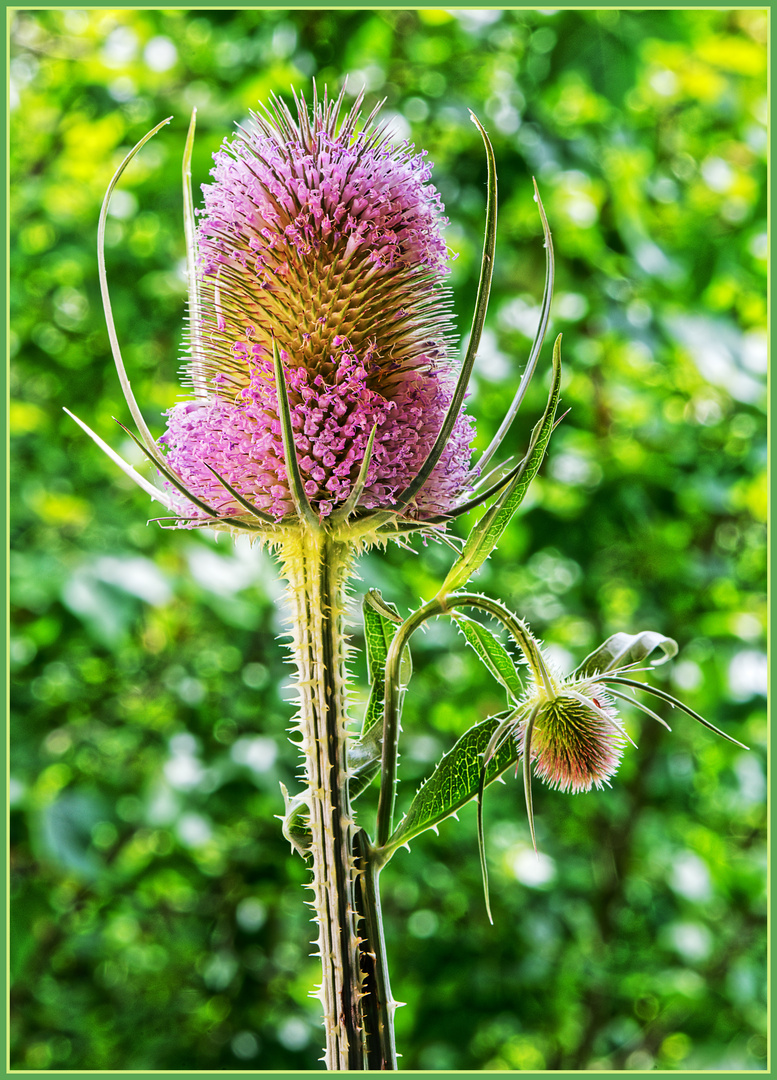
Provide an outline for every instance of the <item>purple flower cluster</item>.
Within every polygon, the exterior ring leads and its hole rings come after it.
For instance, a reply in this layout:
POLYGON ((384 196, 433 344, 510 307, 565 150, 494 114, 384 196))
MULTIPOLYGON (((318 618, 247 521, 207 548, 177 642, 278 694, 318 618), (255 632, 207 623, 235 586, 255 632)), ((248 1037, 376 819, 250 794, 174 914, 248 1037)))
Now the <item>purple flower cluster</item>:
MULTIPOLYGON (((361 359, 343 343, 338 351, 332 382, 301 367, 288 368, 288 389, 293 403, 291 411, 299 464, 308 497, 323 517, 348 498, 362 461, 373 424, 379 428, 360 504, 366 507, 390 506, 397 492, 416 474, 435 438, 450 399, 450 392, 437 380, 417 371, 398 372, 389 398, 369 387, 370 349, 361 359)), ((276 391, 270 360, 250 360, 250 383, 230 401, 215 393, 207 401, 182 403, 168 413, 168 429, 161 441, 168 447, 167 461, 185 478, 188 488, 223 513, 237 514, 242 511, 207 467, 205 461, 256 506, 279 517, 293 511, 286 474, 276 391)), ((419 511, 437 512, 452 504, 463 485, 462 468, 469 462, 469 424, 459 423, 431 479, 415 500, 419 511)), ((191 504, 179 495, 181 514, 190 513, 191 504)))
MULTIPOLYGON (((377 424, 372 458, 360 506, 389 508, 420 469, 440 429, 454 390, 447 257, 441 230, 446 221, 438 194, 429 182, 431 165, 407 143, 395 148, 371 117, 359 127, 359 102, 340 120, 341 95, 337 102, 315 100, 311 116, 302 100, 296 118, 279 103, 266 118, 253 114, 251 124, 215 155, 214 184, 205 187, 205 212, 199 228, 200 308, 191 332, 189 373, 197 397, 170 410, 164 439, 168 462, 191 492, 221 511, 244 514, 206 464, 253 504, 279 519, 293 510, 284 459, 272 357, 273 338, 284 364, 298 460, 307 496, 322 519, 348 498, 360 469, 371 430, 377 424)), ((405 513, 414 517, 444 513, 462 491, 469 468, 472 422, 461 412, 445 452, 405 513)), ((182 501, 184 517, 198 512, 182 501)))

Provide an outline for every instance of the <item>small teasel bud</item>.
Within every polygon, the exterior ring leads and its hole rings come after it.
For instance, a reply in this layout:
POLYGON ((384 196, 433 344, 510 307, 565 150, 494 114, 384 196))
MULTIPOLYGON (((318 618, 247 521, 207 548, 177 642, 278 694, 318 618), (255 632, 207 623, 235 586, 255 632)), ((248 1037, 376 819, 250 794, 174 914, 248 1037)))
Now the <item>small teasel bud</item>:
MULTIPOLYGON (((626 740, 617 719, 617 714, 603 685, 589 685, 582 690, 566 695, 562 686, 559 695, 543 702, 538 708, 531 735, 531 755, 535 775, 550 786, 563 792, 579 793, 606 786, 619 768, 626 740)), ((522 724, 517 735, 522 748, 528 725, 522 724)))

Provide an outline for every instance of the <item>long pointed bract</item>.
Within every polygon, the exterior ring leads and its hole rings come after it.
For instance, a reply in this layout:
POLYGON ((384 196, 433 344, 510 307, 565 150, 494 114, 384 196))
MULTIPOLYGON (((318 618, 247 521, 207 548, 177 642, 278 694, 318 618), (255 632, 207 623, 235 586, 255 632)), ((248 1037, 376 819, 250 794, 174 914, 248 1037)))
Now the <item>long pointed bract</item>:
POLYGON ((276 520, 270 515, 255 506, 243 496, 233 487, 211 466, 206 461, 201 462, 216 478, 235 499, 241 506, 258 519, 268 524, 274 525, 277 524, 276 520))
POLYGON ((146 449, 155 461, 160 457, 159 449, 148 428, 133 395, 123 361, 113 318, 107 281, 104 240, 108 209, 113 192, 129 163, 143 146, 164 126, 169 123, 172 117, 168 117, 146 134, 125 157, 112 179, 105 194, 99 218, 97 245, 98 267, 101 294, 108 333, 114 361, 124 395, 131 413, 146 449))
POLYGON ((149 452, 141 440, 129 429, 117 419, 118 424, 125 432, 153 462, 165 478, 170 483, 186 498, 192 503, 216 521, 219 517, 219 513, 191 492, 182 481, 167 465, 164 460, 160 460, 149 452))
POLYGON ((497 752, 509 734, 509 729, 519 723, 517 711, 512 713, 501 722, 493 734, 483 754, 483 763, 481 769, 477 797, 477 836, 485 905, 489 922, 493 925, 493 919, 490 904, 487 864, 486 860, 483 809, 485 784, 488 764, 497 752))
POLYGON ((553 423, 559 395, 561 374, 560 343, 562 338, 559 334, 553 353, 553 380, 545 412, 533 430, 527 455, 520 464, 512 481, 503 488, 497 500, 483 515, 470 532, 461 556, 451 568, 440 591, 440 595, 445 595, 457 589, 467 581, 488 557, 522 501, 542 462, 553 428, 553 423))
POLYGON ((298 516, 313 526, 318 527, 318 517, 312 507, 305 491, 299 467, 294 439, 291 415, 284 371, 276 340, 273 335, 273 360, 276 384, 278 408, 289 488, 298 516))
POLYGON ((486 767, 484 763, 481 773, 477 799, 477 830, 478 848, 484 894, 484 899, 487 916, 492 926, 494 922, 490 906, 488 875, 485 846, 484 823, 483 819, 484 791, 486 772, 486 767))
POLYGON ((627 686, 647 692, 667 702, 676 708, 680 709, 707 728, 727 740, 744 749, 750 749, 747 746, 712 724, 692 709, 668 693, 650 684, 640 682, 636 680, 612 676, 605 674, 599 679, 606 684, 613 683, 627 686))
POLYGON ((164 493, 135 471, 135 469, 123 460, 118 454, 81 420, 66 408, 62 407, 64 412, 74 420, 120 469, 153 499, 159 502, 169 510, 173 509, 171 502, 164 493))
POLYGON ((455 519, 476 508, 493 496, 501 493, 510 482, 517 477, 519 473, 527 467, 528 461, 528 453, 520 462, 510 469, 508 473, 486 490, 462 504, 458 505, 448 512, 442 520, 455 519))
POLYGON ((371 462, 375 437, 378 426, 377 422, 373 427, 370 434, 358 475, 350 494, 345 502, 338 512, 336 520, 345 522, 355 509, 363 492, 371 462))
POLYGON ((440 458, 452 432, 462 406, 480 342, 488 304, 492 277, 496 236, 497 202, 497 182, 494 152, 487 134, 475 114, 470 111, 471 119, 480 132, 486 149, 488 172, 488 191, 485 234, 480 276, 468 347, 450 405, 439 433, 423 465, 415 477, 399 495, 393 509, 398 512, 405 508, 427 481, 440 458))
POLYGON ((657 721, 669 731, 672 730, 670 726, 662 717, 631 695, 621 691, 617 690, 610 685, 607 688, 610 694, 615 697, 630 704, 657 721))
POLYGON ((537 853, 537 846, 533 815, 533 804, 531 786, 531 743, 536 719, 541 705, 537 704, 532 710, 527 721, 523 743, 523 759, 522 763, 526 806, 530 833, 535 853, 537 853))
POLYGON ((546 270, 545 283, 539 322, 526 367, 515 396, 502 423, 490 445, 481 457, 471 475, 475 475, 483 469, 497 451, 517 414, 535 370, 548 326, 554 283, 555 271, 554 254, 550 229, 536 183, 533 179, 536 200, 538 204, 542 223, 546 253, 546 270))

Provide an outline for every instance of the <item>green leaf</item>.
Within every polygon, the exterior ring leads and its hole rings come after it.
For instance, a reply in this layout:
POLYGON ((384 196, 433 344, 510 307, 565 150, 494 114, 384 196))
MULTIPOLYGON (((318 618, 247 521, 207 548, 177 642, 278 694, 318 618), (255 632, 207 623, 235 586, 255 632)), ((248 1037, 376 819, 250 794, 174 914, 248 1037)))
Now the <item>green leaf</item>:
MULTIPOLYGON (((365 595, 363 603, 363 612, 368 675, 372 688, 361 732, 362 738, 383 720, 383 705, 385 694, 385 667, 390 645, 402 620, 395 606, 384 601, 379 590, 370 589, 365 595)), ((402 681, 407 684, 412 673, 409 649, 403 658, 402 681)))
MULTIPOLYGON (((352 801, 356 800, 369 786, 374 778, 380 772, 382 747, 376 736, 374 745, 369 742, 359 745, 359 750, 362 754, 363 759, 361 763, 354 766, 349 779, 349 796, 352 801)), ((351 749, 349 746, 348 758, 350 766, 351 760, 351 749)))
MULTIPOLYGON (((367 787, 379 770, 382 748, 381 740, 382 736, 385 693, 385 665, 391 643, 402 619, 394 605, 384 601, 379 590, 370 589, 365 595, 363 603, 363 613, 368 672, 371 688, 360 737, 351 741, 348 748, 348 766, 351 771, 350 794, 353 800, 367 787)), ((409 649, 405 649, 401 667, 401 678, 404 683, 408 682, 412 673, 412 663, 409 649)))
POLYGON ((651 662, 652 666, 656 666, 674 657, 678 651, 678 645, 674 640, 654 631, 643 631, 637 634, 616 633, 609 638, 583 661, 574 672, 572 677, 577 678, 615 670, 644 660, 655 650, 660 648, 663 654, 651 662))
MULTIPOLYGON (((496 729, 515 710, 509 710, 481 722, 470 729, 440 761, 431 775, 419 788, 405 816, 387 843, 387 850, 394 850, 422 832, 435 826, 477 796, 482 772, 482 757, 496 729)), ((508 736, 491 759, 486 770, 485 785, 490 784, 519 759, 516 741, 508 736)))
POLYGON ((283 835, 290 843, 293 849, 306 860, 310 853, 312 842, 312 835, 309 824, 309 807, 304 793, 291 798, 285 785, 281 781, 280 786, 285 806, 285 813, 281 818, 283 835))
POLYGON ((479 656, 485 666, 495 678, 506 690, 512 701, 518 701, 523 692, 522 682, 514 661, 497 637, 482 624, 457 613, 453 614, 457 624, 467 641, 479 656))
POLYGON ((464 585, 489 556, 521 503, 542 462, 553 429, 559 396, 561 372, 560 347, 560 334, 554 346, 552 384, 545 411, 532 432, 529 449, 522 467, 505 487, 495 502, 478 521, 471 531, 461 555, 449 572, 438 595, 443 597, 464 585))

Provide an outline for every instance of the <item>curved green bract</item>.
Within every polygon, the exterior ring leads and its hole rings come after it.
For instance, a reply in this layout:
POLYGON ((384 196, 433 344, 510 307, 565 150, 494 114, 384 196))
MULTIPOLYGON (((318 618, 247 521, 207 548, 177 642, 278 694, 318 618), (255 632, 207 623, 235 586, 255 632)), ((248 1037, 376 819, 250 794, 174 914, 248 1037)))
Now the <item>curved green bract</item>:
POLYGON ((533 179, 535 195, 542 223, 546 256, 546 275, 539 322, 524 373, 513 401, 500 427, 491 443, 477 464, 477 469, 481 472, 499 449, 518 412, 532 378, 544 340, 549 320, 555 276, 555 267, 552 237, 536 181, 533 179))
POLYGON ((235 500, 254 517, 274 527, 277 523, 273 517, 252 504, 207 462, 203 460, 202 463, 216 478, 235 500))
POLYGON ((574 677, 589 676, 626 667, 646 659, 651 653, 660 648, 663 654, 651 662, 651 666, 656 666, 674 657, 678 651, 677 641, 654 631, 643 631, 633 635, 618 633, 613 635, 582 661, 573 674, 574 677))
POLYGON ((510 483, 506 485, 496 501, 486 512, 472 529, 461 555, 449 572, 438 595, 441 600, 466 583, 475 571, 485 562, 520 505, 541 464, 554 427, 555 415, 559 397, 561 373, 560 344, 561 338, 560 334, 554 346, 552 383, 547 405, 542 417, 533 430, 525 463, 510 483))
POLYGON ((276 385, 279 417, 289 488, 295 508, 298 517, 314 529, 318 529, 319 523, 318 516, 312 507, 306 494, 299 467, 294 438, 290 406, 283 365, 275 336, 272 338, 273 363, 276 385))
POLYGON ((743 749, 748 750, 748 746, 715 726, 694 710, 665 691, 648 683, 643 683, 633 679, 614 674, 605 676, 604 682, 606 686, 613 684, 625 686, 635 690, 640 690, 650 694, 686 713, 709 730, 743 749))
POLYGON ((113 192, 128 165, 139 151, 159 130, 170 122, 173 117, 167 117, 146 134, 127 154, 114 174, 106 191, 98 220, 97 243, 98 271, 101 295, 108 334, 115 365, 122 391, 140 435, 143 449, 157 464, 162 457, 161 450, 151 434, 134 397, 124 364, 113 317, 107 278, 107 272, 105 258, 105 237, 107 218, 113 192))
POLYGON ((138 447, 154 464, 165 479, 171 484, 194 505, 208 514, 211 520, 204 524, 211 525, 214 521, 231 524, 241 524, 235 519, 220 516, 218 511, 210 506, 191 492, 168 466, 164 458, 160 460, 153 456, 146 448, 141 440, 129 429, 119 421, 116 421, 122 429, 138 447))
POLYGON ((356 509, 366 483, 373 452, 375 438, 378 426, 377 421, 372 427, 359 471, 350 494, 336 515, 338 521, 346 522, 350 516, 356 509))
POLYGON ((497 205, 497 178, 494 152, 486 131, 471 109, 470 116, 480 133, 485 146, 488 172, 488 191, 486 213, 486 225, 480 275, 468 346, 450 404, 439 433, 419 472, 403 491, 398 494, 392 510, 397 514, 408 505, 430 476, 435 466, 440 459, 458 418, 476 358, 486 316, 493 272, 496 237, 497 205))

